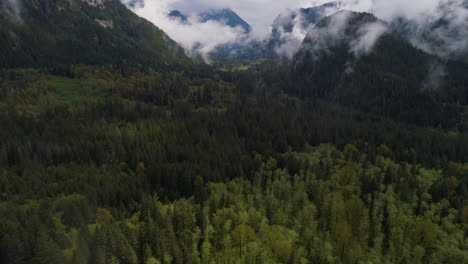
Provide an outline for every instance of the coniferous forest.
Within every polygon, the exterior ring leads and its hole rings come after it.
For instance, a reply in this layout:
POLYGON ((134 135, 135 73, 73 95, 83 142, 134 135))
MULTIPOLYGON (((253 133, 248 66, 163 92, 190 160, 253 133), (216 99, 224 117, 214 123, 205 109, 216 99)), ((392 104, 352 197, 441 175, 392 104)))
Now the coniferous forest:
MULTIPOLYGON (((78 0, 71 1, 72 13, 58 12, 68 1, 31 0, 23 26, 6 27, 8 16, 0 18, 0 191, 0 264, 106 264, 319 263, 468 263, 468 67, 465 61, 442 59, 412 46, 398 32, 390 32, 380 39, 372 52, 353 62, 353 73, 342 75, 351 60, 346 42, 355 32, 352 27, 347 30, 345 40, 336 42, 333 52, 301 51, 290 60, 267 60, 251 64, 243 69, 210 65, 189 58, 161 32, 126 9, 119 1, 109 0, 109 8, 102 12, 78 0), (426 78, 427 66, 435 63, 446 68, 443 83, 434 90, 426 78), (113 30, 92 24, 95 15, 105 20, 109 14, 114 19, 113 30), (84 43, 77 41, 90 35, 99 38, 89 48, 77 52, 84 43), (28 22, 48 33, 43 35, 26 27, 28 22), (32 42, 13 43, 19 39, 36 41, 41 48, 35 49, 32 42), (78 32, 66 30, 78 26, 75 20, 84 21, 78 32), (70 18, 61 25, 52 23, 62 16, 70 18), (97 57, 91 54, 102 48, 106 52, 97 57), (134 55, 131 47, 140 49, 134 55), (158 46, 150 46, 156 39, 158 46)), ((376 19, 367 14, 352 14, 353 24, 376 19)), ((6 1, 0 0, 0 12, 6 12, 6 1)), ((317 26, 327 26, 326 19, 317 26)))

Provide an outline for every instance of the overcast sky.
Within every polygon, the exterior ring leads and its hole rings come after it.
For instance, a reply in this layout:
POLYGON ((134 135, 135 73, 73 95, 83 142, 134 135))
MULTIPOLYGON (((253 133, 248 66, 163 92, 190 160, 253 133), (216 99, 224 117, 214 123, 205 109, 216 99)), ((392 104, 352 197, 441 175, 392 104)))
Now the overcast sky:
MULTIPOLYGON (((331 2, 326 0, 145 0, 147 5, 156 6, 161 10, 168 9, 177 9, 187 13, 203 11, 212 8, 223 8, 228 7, 232 9, 253 26, 254 32, 258 35, 264 35, 268 33, 269 27, 277 15, 288 9, 295 9, 301 7, 309 7, 318 5, 322 3, 331 2)), ((359 11, 371 11, 382 18, 387 18, 398 14, 413 17, 426 13, 432 13, 439 3, 448 1, 450 0, 343 0, 344 8, 359 11)))

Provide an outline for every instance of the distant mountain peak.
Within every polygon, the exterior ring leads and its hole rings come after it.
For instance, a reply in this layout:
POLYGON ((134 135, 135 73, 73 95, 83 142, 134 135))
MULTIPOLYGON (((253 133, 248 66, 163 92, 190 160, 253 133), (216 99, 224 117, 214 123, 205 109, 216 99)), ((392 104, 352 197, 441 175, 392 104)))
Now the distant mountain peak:
POLYGON ((292 32, 294 27, 300 26, 301 28, 306 30, 314 25, 324 18, 341 10, 341 2, 330 2, 322 5, 306 8, 302 8, 293 10, 289 10, 282 14, 277 17, 273 23, 273 34, 274 34, 281 30, 284 32, 292 32))
POLYGON ((232 27, 241 27, 244 31, 245 33, 249 33, 251 30, 251 26, 245 21, 235 12, 232 9, 228 8, 225 8, 221 9, 215 9, 209 10, 200 14, 200 18, 201 22, 215 21, 225 23, 227 26, 232 27))
POLYGON ((130 1, 126 4, 132 8, 143 8, 145 5, 144 0, 128 0, 130 1))
POLYGON ((390 21, 395 29, 409 39, 417 47, 429 53, 448 59, 468 61, 468 1, 462 2, 452 1, 448 1, 438 6, 437 16, 427 17, 423 21, 419 21, 401 16, 390 21))
POLYGON ((179 11, 177 10, 171 10, 168 14, 169 17, 173 19, 179 20, 180 22, 187 23, 188 21, 188 17, 179 11))
POLYGON ((279 54, 282 56, 291 57, 300 47, 308 31, 316 24, 324 18, 341 10, 341 2, 330 2, 322 5, 306 8, 302 8, 293 10, 289 10, 277 16, 272 25, 271 36, 267 42, 268 49, 271 54, 279 54))

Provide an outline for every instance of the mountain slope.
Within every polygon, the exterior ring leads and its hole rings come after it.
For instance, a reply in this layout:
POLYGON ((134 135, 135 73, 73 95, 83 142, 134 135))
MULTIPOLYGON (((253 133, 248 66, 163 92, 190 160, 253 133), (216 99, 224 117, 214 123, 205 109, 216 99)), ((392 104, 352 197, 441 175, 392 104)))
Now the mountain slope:
POLYGON ((468 35, 468 1, 447 1, 440 5, 437 10, 436 15, 432 16, 426 17, 421 21, 411 20, 404 17, 399 17, 393 20, 392 23, 396 30, 408 38, 416 46, 428 52, 448 59, 468 61, 468 40, 466 36, 468 35))
POLYGON ((414 124, 449 127, 458 121, 462 109, 455 105, 467 103, 466 92, 468 88, 461 83, 467 83, 462 69, 468 69, 466 65, 455 65, 445 62, 414 47, 403 37, 391 29, 388 25, 369 14, 361 13, 341 12, 319 22, 308 34, 301 49, 294 59, 295 93, 305 97, 319 97, 369 112, 414 124), (463 80, 456 85, 451 80, 463 80), (447 116, 453 118, 448 121, 447 116))
POLYGON ((217 62, 221 64, 226 62, 243 63, 248 63, 255 62, 261 59, 271 59, 275 60, 281 57, 286 57, 291 58, 299 49, 307 33, 314 25, 327 16, 337 12, 341 7, 340 2, 330 2, 322 5, 308 8, 303 8, 292 10, 288 10, 276 17, 271 26, 271 30, 269 36, 263 40, 252 40, 244 42, 240 44, 226 45, 212 53, 212 58, 217 62))
POLYGON ((281 54, 291 56, 293 52, 297 49, 304 39, 306 34, 314 25, 327 16, 337 12, 340 7, 340 2, 331 2, 322 5, 308 8, 302 8, 294 10, 289 10, 283 14, 279 15, 274 21, 272 25, 271 35, 267 42, 267 48, 271 53, 275 53, 279 52, 281 54))
MULTIPOLYGON (((0 62, 0 67, 41 66, 51 66, 73 64, 118 64, 125 61, 129 63, 160 67, 171 64, 184 64, 190 61, 182 49, 163 32, 150 23, 134 14, 117 0, 32 0, 30 1, 20 1, 19 11, 16 15, 12 15, 3 9, 3 14, 10 14, 1 17, 0 36, 0 53, 3 58, 0 62)), ((3 6, 11 6, 11 2, 3 0, 3 6)))

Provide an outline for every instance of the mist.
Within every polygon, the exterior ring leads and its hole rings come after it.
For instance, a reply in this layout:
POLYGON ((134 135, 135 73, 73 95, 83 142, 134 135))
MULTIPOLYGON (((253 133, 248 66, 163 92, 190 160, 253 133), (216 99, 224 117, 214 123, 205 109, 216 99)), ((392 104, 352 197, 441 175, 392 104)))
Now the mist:
MULTIPOLYGON (((293 10, 321 5, 331 1, 321 0, 239 0, 235 1, 229 0, 144 0, 144 6, 133 8, 134 12, 152 22, 185 48, 190 53, 202 54, 205 59, 209 60, 209 53, 222 45, 247 43, 252 40, 263 40, 268 38, 271 32, 271 26, 279 14, 293 10), (221 8, 230 8, 251 25, 253 31, 247 34, 240 29, 228 27, 222 23, 210 21, 205 23, 199 21, 197 14, 212 9, 219 9, 221 8), (176 19, 171 19, 167 15, 170 10, 179 10, 189 17, 189 23, 183 23, 176 19)), ((415 31, 407 35, 414 45, 428 52, 444 57, 452 56, 462 50, 468 49, 468 11, 465 0, 415 0, 411 1, 403 0, 342 0, 340 4, 340 10, 347 10, 372 13, 379 18, 390 23, 398 19, 403 19, 411 23, 415 31), (443 19, 446 25, 433 31, 428 30, 431 26, 441 20, 443 19)), ((301 47, 302 42, 310 28, 303 28, 299 16, 294 22, 293 32, 282 32, 282 43, 274 49, 280 55, 290 57, 301 47)), ((366 51, 374 46, 368 44, 376 41, 384 30, 383 25, 374 25, 362 30, 366 31, 361 43, 354 43, 358 48, 352 52, 366 51)), ((127 5, 130 0, 120 0, 127 5)))
MULTIPOLYGON (((175 8, 172 1, 146 0, 143 7, 137 7, 133 9, 136 14, 147 19, 163 30, 173 39, 186 49, 190 54, 202 55, 205 60, 209 61, 209 53, 221 45, 228 44, 241 43, 249 38, 242 28, 232 28, 220 22, 215 21, 201 22, 197 14, 196 9, 189 11, 181 10, 188 17, 188 21, 184 22, 178 19, 169 17, 168 13, 175 8)), ((125 4, 129 0, 123 0, 125 4)))
POLYGON ((358 38, 354 39, 350 44, 351 46, 351 50, 355 57, 359 57, 367 54, 372 51, 375 44, 380 38, 383 35, 389 30, 388 26, 382 22, 378 21, 377 22, 365 24, 358 30, 358 38))
POLYGON ((20 18, 21 4, 21 0, 7 0, 3 1, 6 2, 7 6, 8 9, 9 7, 11 11, 13 16, 17 19, 19 20, 20 18))

